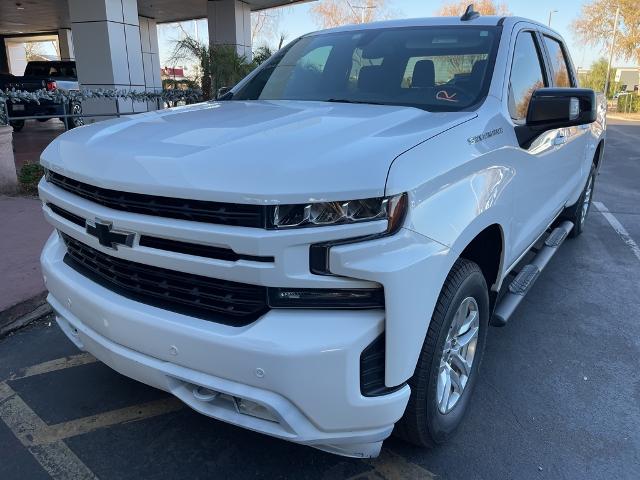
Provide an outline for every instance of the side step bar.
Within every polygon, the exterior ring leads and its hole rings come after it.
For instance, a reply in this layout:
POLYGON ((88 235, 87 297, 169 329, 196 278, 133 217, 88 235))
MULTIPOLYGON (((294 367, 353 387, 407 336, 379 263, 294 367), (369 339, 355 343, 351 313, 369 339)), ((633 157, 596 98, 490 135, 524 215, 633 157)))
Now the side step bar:
POLYGON ((494 311, 491 321, 492 326, 504 326, 515 311, 542 271, 559 248, 573 228, 574 224, 570 221, 565 221, 554 229, 545 240, 543 246, 537 251, 536 255, 531 262, 523 267, 509 286, 507 291, 499 302, 494 311))

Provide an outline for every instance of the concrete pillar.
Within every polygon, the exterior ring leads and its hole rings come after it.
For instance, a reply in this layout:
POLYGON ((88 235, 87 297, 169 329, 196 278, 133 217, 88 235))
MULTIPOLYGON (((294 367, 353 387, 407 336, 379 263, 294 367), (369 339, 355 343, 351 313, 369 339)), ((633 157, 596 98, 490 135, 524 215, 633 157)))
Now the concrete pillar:
POLYGON ((58 43, 60 55, 60 59, 64 61, 76 60, 75 59, 73 43, 72 30, 68 28, 58 29, 58 43))
POLYGON ((13 128, 9 126, 0 125, 0 193, 14 193, 17 189, 18 184, 13 149, 13 128))
MULTIPOLYGON (((89 89, 113 89, 133 91, 146 91, 146 86, 139 18, 136 0, 68 0, 73 36, 78 78, 82 87, 89 89)), ((97 113, 102 114, 138 112, 148 111, 147 102, 136 102, 126 99, 91 99, 83 102, 83 112, 88 114, 97 113)), ((110 117, 86 117, 84 122, 91 123, 110 117)))
POLYGON ((239 55, 244 55, 251 61, 251 13, 250 6, 246 3, 239 0, 208 0, 207 5, 209 40, 211 45, 224 45, 235 46, 239 55))
MULTIPOLYGON (((160 70, 159 49, 157 31, 157 25, 155 19, 139 16, 141 46, 144 74, 145 91, 150 92, 162 92, 162 83, 160 75, 160 70)), ((154 101, 149 101, 148 110, 156 109, 159 103, 154 101)))

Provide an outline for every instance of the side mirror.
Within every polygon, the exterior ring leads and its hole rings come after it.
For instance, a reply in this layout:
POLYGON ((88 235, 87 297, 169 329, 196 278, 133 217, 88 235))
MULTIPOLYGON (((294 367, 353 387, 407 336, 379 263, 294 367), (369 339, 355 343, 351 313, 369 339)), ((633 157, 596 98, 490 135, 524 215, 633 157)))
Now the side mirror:
POLYGON ((533 92, 528 108, 525 125, 516 126, 516 134, 521 147, 528 148, 535 139, 544 132, 552 129, 568 127, 592 123, 596 121, 597 115, 596 93, 590 89, 566 88, 541 88, 533 92))
POLYGON ((592 123, 596 120, 596 93, 590 89, 562 88, 542 88, 534 91, 528 108, 526 124, 531 127, 560 128, 592 123))
POLYGON ((225 100, 225 95, 230 92, 231 88, 232 87, 223 86, 217 90, 216 97, 217 100, 225 100))

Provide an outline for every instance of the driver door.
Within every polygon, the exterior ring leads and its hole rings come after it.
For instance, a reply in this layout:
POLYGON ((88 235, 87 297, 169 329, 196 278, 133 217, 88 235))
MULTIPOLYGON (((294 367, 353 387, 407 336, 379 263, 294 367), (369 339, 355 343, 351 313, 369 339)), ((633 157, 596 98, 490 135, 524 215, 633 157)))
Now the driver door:
MULTIPOLYGON (((565 154, 567 129, 552 129, 542 134, 528 148, 516 147, 519 151, 514 156, 514 165, 515 170, 513 194, 513 213, 511 227, 512 249, 510 263, 524 253, 553 220, 563 207, 566 196, 566 180, 570 174, 571 165, 564 160, 565 154)), ((508 111, 514 126, 524 124, 532 93, 539 88, 550 86, 549 74, 544 61, 543 49, 536 31, 527 27, 518 32, 514 46, 509 82, 508 99, 508 111)))

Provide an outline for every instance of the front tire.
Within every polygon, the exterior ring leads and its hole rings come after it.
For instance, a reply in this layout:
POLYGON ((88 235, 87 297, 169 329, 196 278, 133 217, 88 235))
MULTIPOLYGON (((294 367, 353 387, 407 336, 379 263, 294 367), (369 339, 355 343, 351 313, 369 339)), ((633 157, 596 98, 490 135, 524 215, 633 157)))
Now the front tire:
POLYGON ((413 377, 408 382, 411 388, 411 394, 406 411, 394 429, 394 433, 399 437, 418 446, 429 447, 444 443, 452 436, 464 417, 477 377, 484 350, 489 317, 489 300, 486 282, 478 265, 466 259, 458 259, 449 274, 441 291, 413 377))

